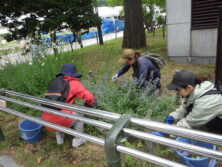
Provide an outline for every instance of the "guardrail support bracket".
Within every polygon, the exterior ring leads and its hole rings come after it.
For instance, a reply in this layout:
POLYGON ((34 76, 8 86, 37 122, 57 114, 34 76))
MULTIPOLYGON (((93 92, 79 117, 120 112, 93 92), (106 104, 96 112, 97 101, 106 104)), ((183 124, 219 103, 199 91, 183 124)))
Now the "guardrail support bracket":
POLYGON ((116 146, 120 140, 120 135, 122 131, 123 128, 127 126, 130 122, 131 116, 130 114, 123 114, 114 124, 110 130, 107 134, 105 141, 105 150, 107 158, 107 162, 109 167, 121 167, 121 160, 120 153, 116 151, 116 146))

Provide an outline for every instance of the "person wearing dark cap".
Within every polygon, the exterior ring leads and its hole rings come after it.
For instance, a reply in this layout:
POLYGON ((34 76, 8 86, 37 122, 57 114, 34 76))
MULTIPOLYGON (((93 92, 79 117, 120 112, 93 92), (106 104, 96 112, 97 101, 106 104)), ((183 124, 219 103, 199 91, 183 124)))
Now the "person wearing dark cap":
MULTIPOLYGON (((69 90, 68 95, 65 101, 65 103, 72 104, 74 103, 76 98, 82 99, 85 100, 85 104, 88 106, 93 106, 95 102, 94 100, 94 96, 84 87, 78 79, 82 76, 81 74, 77 73, 77 70, 75 65, 71 64, 64 64, 61 68, 61 72, 55 75, 58 77, 62 76, 64 80, 68 81, 69 85, 69 90)), ((59 116, 44 112, 42 115, 42 119, 53 123, 56 124, 67 127, 74 126, 74 129, 80 132, 83 132, 83 126, 84 126, 82 122, 74 121, 71 119, 59 116)), ((86 141, 82 139, 77 137, 74 137, 72 144, 73 147, 77 147, 84 143, 86 141)), ((64 133, 55 131, 57 132, 56 133, 57 144, 63 144, 64 140, 64 133)), ((79 114, 75 112, 64 109, 62 109, 59 111, 80 116, 84 116, 81 114, 79 114)), ((54 131, 56 130, 54 129, 48 128, 49 130, 54 131)))
POLYGON ((166 87, 170 90, 174 90, 182 97, 183 101, 181 106, 173 112, 169 114, 170 120, 171 118, 171 123, 175 122, 177 126, 202 130, 206 130, 213 133, 218 133, 222 134, 222 98, 221 91, 217 91, 213 83, 209 81, 202 77, 197 77, 191 72, 185 70, 177 71, 173 77, 172 82, 166 87))

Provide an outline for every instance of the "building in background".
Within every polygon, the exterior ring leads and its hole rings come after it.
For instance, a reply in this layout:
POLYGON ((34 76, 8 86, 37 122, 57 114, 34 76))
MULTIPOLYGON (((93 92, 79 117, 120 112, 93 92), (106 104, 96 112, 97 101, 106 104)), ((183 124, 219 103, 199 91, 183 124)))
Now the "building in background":
POLYGON ((123 9, 123 7, 121 6, 116 6, 114 7, 98 7, 98 13, 101 18, 106 18, 111 19, 115 18, 118 19, 120 15, 120 13, 123 9))
POLYGON ((182 62, 198 64, 214 64, 215 62, 217 46, 217 20, 219 13, 219 6, 222 6, 222 0, 170 0, 166 0, 167 21, 168 37, 167 41, 168 45, 168 55, 170 60, 177 62, 182 62))

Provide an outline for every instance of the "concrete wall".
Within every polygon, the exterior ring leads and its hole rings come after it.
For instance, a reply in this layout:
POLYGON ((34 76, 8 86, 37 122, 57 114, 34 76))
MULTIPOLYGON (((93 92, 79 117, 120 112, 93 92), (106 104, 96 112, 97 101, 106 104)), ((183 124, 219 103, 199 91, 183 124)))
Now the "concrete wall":
POLYGON ((191 32, 191 0, 166 0, 167 10, 167 20, 168 40, 167 38, 168 46, 168 55, 170 60, 177 62, 181 62, 199 64, 214 64, 215 62, 217 46, 217 28, 213 29, 193 30, 191 32))
POLYGON ((191 53, 192 63, 197 64, 213 64, 215 63, 217 47, 217 30, 216 28, 214 29, 195 30, 192 30, 191 33, 191 53))
POLYGON ((167 16, 167 24, 168 36, 167 40, 168 46, 168 51, 169 59, 178 62, 189 62, 191 61, 190 56, 190 41, 191 36, 190 32, 191 26, 191 0, 166 0, 167 16))

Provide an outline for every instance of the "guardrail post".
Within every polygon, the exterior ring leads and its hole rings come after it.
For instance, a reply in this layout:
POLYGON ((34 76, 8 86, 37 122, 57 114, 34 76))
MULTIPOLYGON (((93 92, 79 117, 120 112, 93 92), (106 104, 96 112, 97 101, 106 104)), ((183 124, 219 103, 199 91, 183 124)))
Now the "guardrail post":
MULTIPOLYGON (((3 132, 1 129, 1 126, 0 129, 0 141, 4 141, 5 139, 3 132)), ((6 107, 6 101, 2 100, 0 100, 0 107, 6 107)), ((5 89, 0 89, 0 94, 4 96, 5 94, 5 89)))
POLYGON ((3 132, 2 131, 0 127, 0 141, 4 141, 5 139, 3 132))
POLYGON ((105 141, 105 150, 107 158, 107 162, 109 167, 121 167, 121 160, 120 153, 116 151, 116 146, 120 140, 120 135, 122 131, 123 128, 127 126, 130 122, 131 116, 130 114, 123 114, 114 124, 110 130, 107 134, 105 141))

